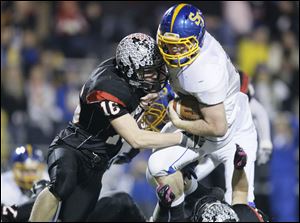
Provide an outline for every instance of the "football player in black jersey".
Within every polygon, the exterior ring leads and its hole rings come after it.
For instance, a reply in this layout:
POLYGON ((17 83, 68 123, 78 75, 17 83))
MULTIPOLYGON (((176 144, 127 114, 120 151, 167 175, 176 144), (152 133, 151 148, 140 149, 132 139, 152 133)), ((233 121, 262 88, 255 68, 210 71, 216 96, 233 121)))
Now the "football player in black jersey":
POLYGON ((47 159, 49 176, 51 181, 49 186, 40 193, 35 202, 30 217, 30 221, 84 221, 96 204, 101 188, 101 180, 110 160, 117 154, 125 139, 134 149, 161 148, 176 145, 198 148, 200 143, 199 137, 182 132, 164 134, 140 129, 136 122, 145 107, 155 100, 159 92, 164 86, 167 80, 166 68, 154 39, 147 35, 140 33, 136 33, 127 36, 118 44, 115 57, 101 63, 91 74, 89 78, 82 88, 79 98, 80 102, 75 111, 73 121, 57 135, 49 147, 47 159))

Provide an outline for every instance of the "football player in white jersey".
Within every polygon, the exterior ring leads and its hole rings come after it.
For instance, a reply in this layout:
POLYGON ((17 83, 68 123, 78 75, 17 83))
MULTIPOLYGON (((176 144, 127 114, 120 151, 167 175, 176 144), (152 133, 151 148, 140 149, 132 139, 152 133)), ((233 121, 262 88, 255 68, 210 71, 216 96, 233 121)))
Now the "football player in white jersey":
POLYGON ((2 174, 1 175, 1 204, 8 205, 20 205, 25 203, 30 200, 32 194, 31 189, 34 183, 35 182, 42 179, 48 180, 49 177, 46 171, 46 166, 43 160, 42 151, 35 149, 30 144, 26 144, 28 145, 17 147, 13 152, 11 160, 12 160, 12 169, 2 174))
POLYGON ((182 221, 184 217, 183 208, 185 196, 196 197, 199 190, 197 181, 193 179, 189 182, 185 181, 180 170, 189 163, 200 161, 195 170, 197 180, 201 180, 221 163, 225 164, 226 193, 225 200, 230 204, 232 191, 231 184, 233 169, 233 160, 236 144, 240 145, 248 155, 248 162, 245 168, 249 184, 248 202, 254 202, 254 163, 256 158, 257 144, 257 137, 250 110, 247 95, 240 92, 240 80, 238 72, 217 40, 206 31, 204 18, 200 10, 189 4, 177 4, 166 11, 160 23, 157 33, 157 40, 161 54, 168 66, 170 77, 170 84, 177 95, 190 95, 197 98, 203 119, 193 121, 181 120, 173 108, 173 100, 169 103, 168 114, 171 121, 163 128, 163 132, 185 131, 202 137, 204 143, 199 151, 179 146, 171 147, 161 150, 156 150, 148 160, 147 178, 158 185, 157 192, 165 195, 165 200, 160 200, 159 205, 154 214, 154 220, 165 220, 165 216, 170 214, 169 221, 182 221), (163 207, 168 207, 169 213, 163 207))

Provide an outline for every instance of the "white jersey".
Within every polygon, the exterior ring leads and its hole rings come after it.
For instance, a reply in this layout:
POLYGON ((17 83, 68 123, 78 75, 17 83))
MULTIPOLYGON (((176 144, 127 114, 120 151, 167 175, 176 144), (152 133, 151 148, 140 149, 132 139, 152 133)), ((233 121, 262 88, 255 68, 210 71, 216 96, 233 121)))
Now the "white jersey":
POLYGON ((206 32, 203 46, 200 51, 200 55, 195 60, 192 64, 181 69, 175 68, 169 68, 170 76, 170 84, 175 92, 196 97, 199 102, 204 104, 211 105, 217 104, 223 102, 224 104, 228 126, 228 132, 222 137, 206 137, 206 139, 212 142, 217 142, 215 146, 222 147, 233 137, 232 133, 236 127, 234 124, 239 116, 237 114, 242 111, 242 107, 240 105, 243 100, 247 100, 246 97, 241 97, 239 75, 229 58, 218 41, 207 32, 206 32))
MULTIPOLYGON (((30 200, 30 197, 22 192, 18 185, 16 183, 13 176, 13 172, 11 170, 1 174, 1 203, 5 204, 10 206, 14 204, 19 205, 23 204, 30 200)), ((43 179, 49 180, 49 178, 47 172, 45 171, 43 175, 43 179)))

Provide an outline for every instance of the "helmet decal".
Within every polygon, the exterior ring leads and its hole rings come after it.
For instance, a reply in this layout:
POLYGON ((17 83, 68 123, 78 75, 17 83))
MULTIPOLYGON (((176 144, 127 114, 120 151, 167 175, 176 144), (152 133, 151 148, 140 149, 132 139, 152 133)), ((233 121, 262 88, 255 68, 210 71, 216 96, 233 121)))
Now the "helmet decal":
POLYGON ((171 34, 173 29, 174 23, 174 22, 178 14, 182 8, 186 5, 188 4, 179 4, 174 10, 174 11, 171 22, 170 30, 171 34))
POLYGON ((147 93, 152 92, 158 92, 165 86, 167 79, 167 70, 165 64, 154 39, 146 34, 140 33, 135 33, 127 36, 121 40, 117 47, 116 54, 116 59, 117 67, 121 74, 131 87, 135 89, 140 89, 147 93))
POLYGON ((226 204, 219 202, 221 201, 216 201, 216 202, 209 204, 204 210, 202 214, 202 222, 223 222, 229 219, 230 220, 234 220, 238 221, 238 219, 239 219, 237 215, 233 210, 232 208, 231 208, 226 204))
POLYGON ((230 205, 223 201, 218 200, 216 197, 209 195, 203 197, 197 201, 194 207, 193 212, 191 219, 192 222, 238 222, 239 218, 235 211, 234 211, 230 205))
POLYGON ((124 67, 128 67, 128 71, 125 74, 129 77, 133 76, 134 70, 138 70, 141 67, 154 65, 152 51, 154 51, 155 46, 155 42, 152 38, 147 35, 140 33, 134 33, 122 39, 117 48, 116 56, 117 60, 117 64, 122 63, 124 67))

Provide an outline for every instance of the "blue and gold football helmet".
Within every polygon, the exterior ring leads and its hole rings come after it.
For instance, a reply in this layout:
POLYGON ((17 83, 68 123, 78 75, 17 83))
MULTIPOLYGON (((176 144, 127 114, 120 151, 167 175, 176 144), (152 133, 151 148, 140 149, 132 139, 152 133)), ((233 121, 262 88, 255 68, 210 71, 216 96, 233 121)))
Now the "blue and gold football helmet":
POLYGON ((165 61, 169 66, 174 67, 182 67, 190 64, 196 59, 200 52, 200 47, 202 46, 205 32, 205 23, 204 18, 201 11, 197 8, 189 4, 185 4, 181 3, 174 6, 168 9, 163 16, 158 28, 157 35, 157 41, 159 49, 165 61))
POLYGON ((30 190, 33 185, 34 182, 39 180, 42 179, 43 173, 45 169, 45 165, 43 161, 43 155, 41 150, 39 150, 35 149, 32 145, 28 144, 24 146, 17 147, 14 151, 11 158, 12 164, 13 173, 15 181, 20 188, 26 190, 30 190))
POLYGON ((166 109, 170 100, 174 99, 175 95, 171 88, 170 84, 166 84, 166 85, 159 93, 159 99, 154 102, 150 107, 144 114, 141 120, 142 124, 146 130, 149 130, 159 132, 163 127, 169 120, 166 111, 166 109))

